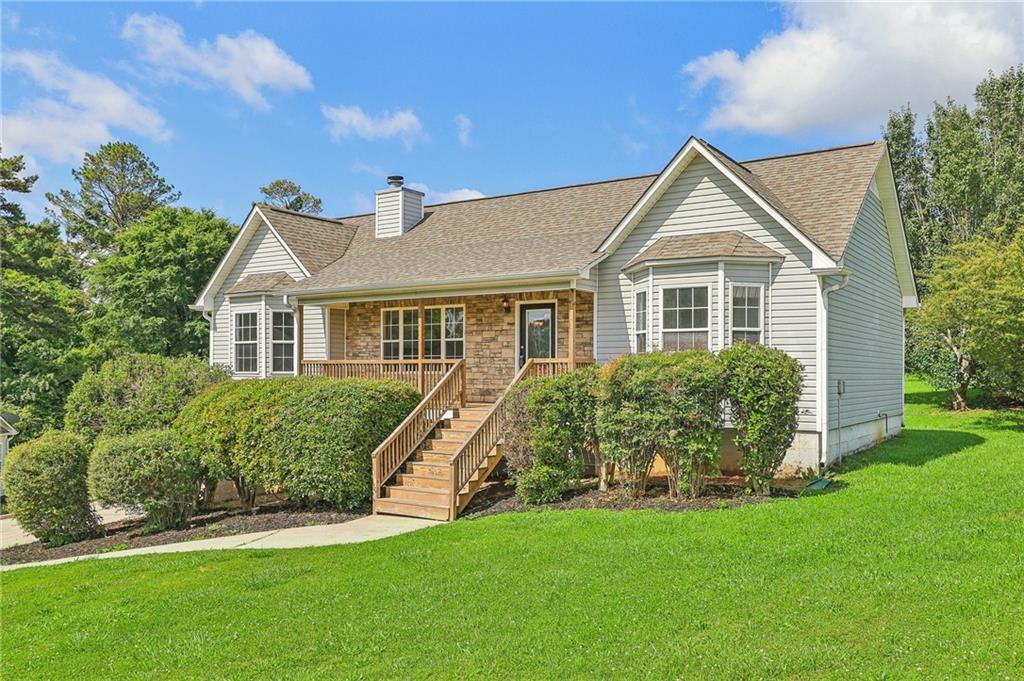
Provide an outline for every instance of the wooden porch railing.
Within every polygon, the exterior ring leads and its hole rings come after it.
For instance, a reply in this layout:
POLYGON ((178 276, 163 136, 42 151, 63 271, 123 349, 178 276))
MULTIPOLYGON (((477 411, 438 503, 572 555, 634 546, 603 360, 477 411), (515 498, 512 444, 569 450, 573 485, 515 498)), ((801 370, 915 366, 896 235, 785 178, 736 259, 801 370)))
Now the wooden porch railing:
POLYGON ((424 394, 437 385, 452 367, 463 360, 430 360, 426 359, 421 362, 417 360, 303 360, 300 364, 301 374, 337 378, 389 379, 405 382, 416 387, 424 394))
POLYGON ((379 447, 373 452, 372 459, 373 481, 373 498, 379 500, 382 487, 395 472, 400 468, 427 436, 439 423, 450 408, 466 405, 466 376, 465 359, 452 362, 442 378, 436 383, 419 404, 379 447))
MULTIPOLYGON (((459 500, 460 493, 494 448, 501 440, 506 418, 506 399, 515 385, 525 378, 561 375, 571 369, 571 360, 561 358, 551 359, 530 359, 524 364, 484 418, 462 446, 450 459, 451 474, 450 472, 451 488, 449 519, 454 520, 462 509, 459 500)), ((578 359, 573 363, 577 366, 594 363, 593 359, 578 359)))

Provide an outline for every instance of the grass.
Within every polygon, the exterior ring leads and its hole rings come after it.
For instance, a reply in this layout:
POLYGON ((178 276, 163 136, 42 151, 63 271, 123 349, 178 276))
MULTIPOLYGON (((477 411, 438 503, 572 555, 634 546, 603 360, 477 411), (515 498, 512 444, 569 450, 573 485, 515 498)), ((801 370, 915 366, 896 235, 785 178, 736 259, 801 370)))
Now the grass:
POLYGON ((182 554, 94 561, 16 571, 2 576, 2 676, 9 679, 170 677, 499 678, 1022 678, 1024 667, 1024 418, 1011 412, 946 413, 922 384, 909 381, 908 427, 903 436, 848 461, 834 492, 731 510, 688 513, 586 511, 509 514, 456 523, 369 544, 295 550, 182 554))

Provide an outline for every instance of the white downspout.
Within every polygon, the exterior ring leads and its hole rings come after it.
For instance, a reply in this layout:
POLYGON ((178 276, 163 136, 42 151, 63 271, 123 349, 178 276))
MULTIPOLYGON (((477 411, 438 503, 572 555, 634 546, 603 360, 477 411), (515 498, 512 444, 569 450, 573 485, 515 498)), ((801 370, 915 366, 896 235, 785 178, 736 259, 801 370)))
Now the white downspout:
POLYGON ((819 466, 823 468, 828 462, 828 433, 829 429, 828 418, 829 413, 828 397, 829 393, 828 358, 828 302, 829 294, 846 287, 853 270, 844 267, 839 273, 842 277, 841 282, 825 287, 825 279, 829 273, 819 275, 819 288, 821 317, 819 321, 818 336, 819 346, 818 365, 818 374, 819 412, 818 417, 820 433, 820 453, 819 466))

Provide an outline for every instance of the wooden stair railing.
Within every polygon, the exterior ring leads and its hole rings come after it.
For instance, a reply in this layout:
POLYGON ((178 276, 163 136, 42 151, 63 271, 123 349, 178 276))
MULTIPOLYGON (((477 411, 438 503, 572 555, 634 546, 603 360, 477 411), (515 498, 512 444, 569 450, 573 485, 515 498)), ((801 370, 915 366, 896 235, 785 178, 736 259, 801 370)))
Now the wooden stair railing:
POLYGON ((467 392, 465 360, 457 360, 409 415, 372 454, 373 487, 373 500, 380 499, 382 488, 442 420, 447 412, 454 407, 465 406, 467 392))
MULTIPOLYGON (((465 507, 500 458, 500 453, 490 461, 491 454, 500 443, 506 418, 506 399, 516 384, 525 378, 558 376, 571 370, 570 361, 563 358, 541 359, 531 358, 526 361, 484 419, 480 423, 458 451, 450 459, 451 476, 449 520, 454 520, 465 507)), ((576 367, 595 363, 593 359, 581 358, 574 362, 576 367)))

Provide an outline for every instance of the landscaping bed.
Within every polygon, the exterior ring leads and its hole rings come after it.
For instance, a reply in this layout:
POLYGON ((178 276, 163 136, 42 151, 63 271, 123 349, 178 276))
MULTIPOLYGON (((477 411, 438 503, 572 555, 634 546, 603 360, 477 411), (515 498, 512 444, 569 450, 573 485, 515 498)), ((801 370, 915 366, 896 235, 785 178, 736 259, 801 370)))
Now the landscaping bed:
POLYGON ((520 512, 540 509, 565 510, 588 509, 625 510, 640 510, 647 509, 673 512, 728 509, 746 505, 766 503, 776 499, 796 497, 807 483, 803 479, 774 481, 771 497, 749 494, 740 477, 719 477, 711 479, 702 497, 673 499, 668 496, 668 484, 666 478, 651 478, 644 496, 639 499, 633 499, 625 488, 613 485, 608 491, 599 491, 597 479, 585 479, 578 488, 567 493, 561 501, 547 504, 526 504, 516 496, 514 486, 507 481, 497 482, 487 486, 477 494, 463 513, 463 517, 481 517, 509 512, 520 512))
POLYGON ((124 520, 104 525, 104 535, 50 548, 46 547, 39 541, 7 548, 0 552, 0 564, 16 564, 86 555, 256 532, 262 532, 287 528, 347 522, 369 514, 369 508, 345 512, 334 510, 307 510, 285 501, 272 501, 248 511, 238 508, 222 508, 196 514, 188 522, 184 528, 146 534, 143 529, 144 519, 124 520))

